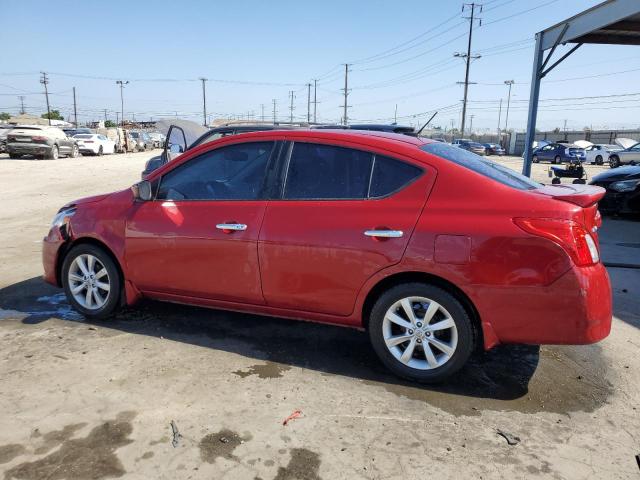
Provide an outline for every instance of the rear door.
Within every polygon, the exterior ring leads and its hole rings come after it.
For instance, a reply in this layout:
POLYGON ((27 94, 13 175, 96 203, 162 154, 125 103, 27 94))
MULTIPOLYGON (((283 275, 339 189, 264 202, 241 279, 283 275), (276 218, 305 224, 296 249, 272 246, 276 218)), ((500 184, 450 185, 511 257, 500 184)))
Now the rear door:
POLYGON ((346 316, 352 312, 358 292, 369 277, 382 269, 400 261, 434 179, 434 172, 423 166, 419 167, 407 160, 390 155, 323 143, 296 142, 290 145, 284 161, 284 171, 279 199, 270 200, 258 241, 263 293, 268 306, 346 316))

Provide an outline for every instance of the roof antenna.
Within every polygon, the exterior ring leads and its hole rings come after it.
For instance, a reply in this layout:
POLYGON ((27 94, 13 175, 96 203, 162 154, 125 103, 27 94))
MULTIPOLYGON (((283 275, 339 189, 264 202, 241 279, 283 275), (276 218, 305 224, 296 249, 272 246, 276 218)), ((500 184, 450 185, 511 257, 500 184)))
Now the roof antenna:
POLYGON ((422 131, 426 128, 436 115, 437 115, 438 111, 436 111, 424 125, 416 132, 416 136, 419 136, 422 131))

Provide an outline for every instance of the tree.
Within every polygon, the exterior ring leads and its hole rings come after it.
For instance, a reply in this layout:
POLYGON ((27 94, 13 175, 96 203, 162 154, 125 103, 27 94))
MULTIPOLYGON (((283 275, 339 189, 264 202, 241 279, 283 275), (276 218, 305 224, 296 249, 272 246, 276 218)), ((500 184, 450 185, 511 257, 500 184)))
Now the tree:
POLYGON ((64 118, 59 114, 61 113, 57 110, 51 110, 50 115, 47 113, 42 113, 41 118, 53 120, 64 120, 64 118))
POLYGON ((104 124, 106 128, 116 127, 117 126, 116 123, 110 120, 106 120, 104 124))
POLYGON ((0 120, 5 120, 5 121, 10 119, 11 117, 12 116, 8 113, 4 112, 0 112, 0 120))

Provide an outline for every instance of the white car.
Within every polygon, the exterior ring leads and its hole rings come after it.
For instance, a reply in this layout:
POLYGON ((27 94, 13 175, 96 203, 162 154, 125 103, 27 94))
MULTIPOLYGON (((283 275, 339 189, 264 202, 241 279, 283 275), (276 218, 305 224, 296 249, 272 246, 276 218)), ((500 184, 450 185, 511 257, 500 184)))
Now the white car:
POLYGON ((83 154, 91 154, 96 155, 111 154, 115 153, 115 142, 109 139, 105 136, 101 134, 77 134, 72 137, 77 141, 79 150, 83 154))
POLYGON ((585 148, 585 162, 591 164, 603 165, 609 159, 609 155, 615 152, 623 150, 620 146, 616 145, 608 144, 594 144, 585 148))

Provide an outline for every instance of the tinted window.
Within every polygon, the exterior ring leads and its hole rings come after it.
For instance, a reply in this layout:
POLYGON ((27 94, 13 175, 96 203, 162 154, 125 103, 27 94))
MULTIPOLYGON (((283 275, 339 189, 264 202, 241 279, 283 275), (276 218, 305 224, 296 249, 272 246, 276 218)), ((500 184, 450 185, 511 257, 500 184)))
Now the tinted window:
POLYGON ((533 181, 529 178, 499 164, 468 151, 440 143, 430 143, 419 148, 426 152, 453 162, 467 168, 501 183, 521 190, 538 188, 542 185, 533 181))
POLYGON ((373 154, 348 148, 308 143, 295 143, 293 149, 289 163, 286 179, 284 198, 289 199, 363 199, 367 197, 373 154))
POLYGON ((419 176, 422 172, 421 168, 387 157, 376 155, 374 162, 373 173, 372 173, 369 197, 382 197, 397 191, 419 176))
POLYGON ((167 173, 162 178, 157 198, 171 200, 252 200, 260 198, 264 178, 268 162, 273 146, 273 142, 257 142, 233 145, 210 151, 190 160, 184 164, 167 173))

